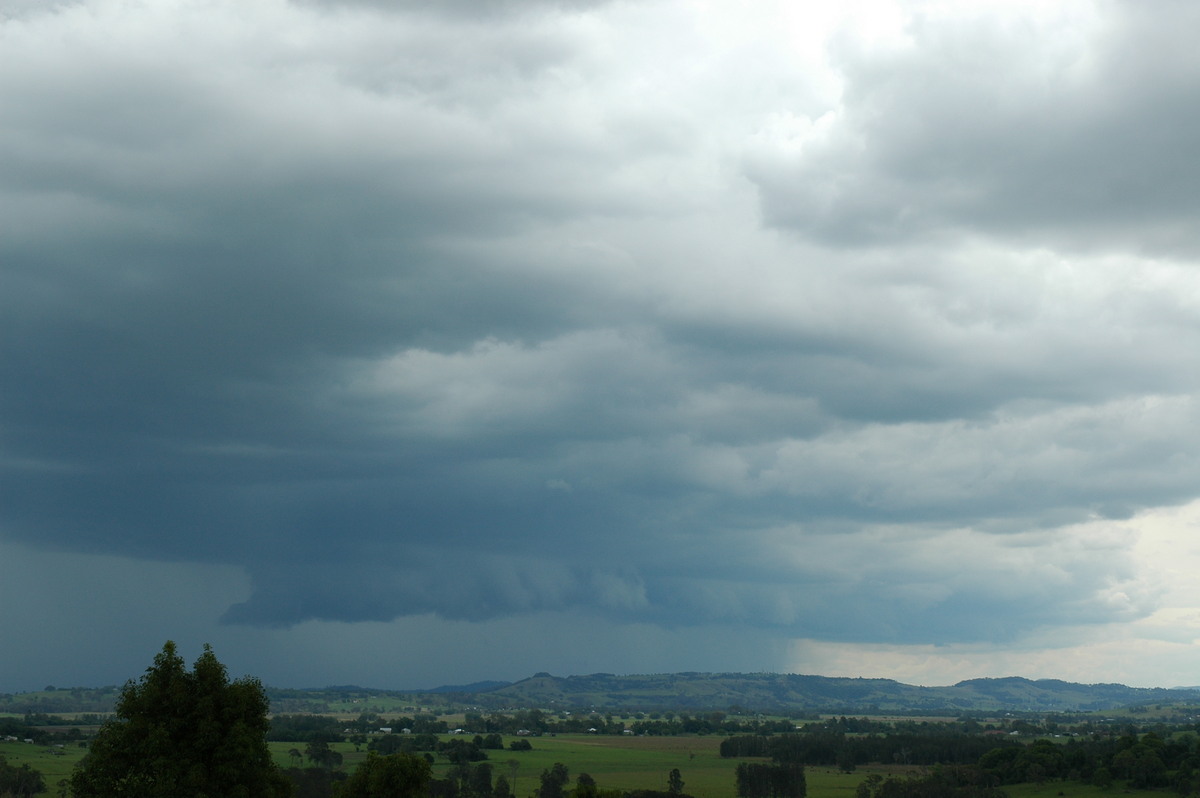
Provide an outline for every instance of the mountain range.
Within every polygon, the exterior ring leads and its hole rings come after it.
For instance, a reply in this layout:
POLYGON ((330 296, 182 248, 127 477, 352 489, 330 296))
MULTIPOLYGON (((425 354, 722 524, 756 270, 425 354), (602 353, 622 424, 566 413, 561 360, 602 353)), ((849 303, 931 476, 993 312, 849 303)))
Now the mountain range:
MULTIPOLYGON (((304 690, 266 687, 275 712, 344 712, 373 705, 382 713, 409 705, 421 705, 440 712, 530 709, 613 712, 664 711, 791 714, 807 713, 866 714, 886 713, 949 714, 1008 712, 1101 712, 1133 707, 1168 707, 1176 714, 1200 715, 1200 687, 1140 688, 1113 683, 1083 684, 1053 679, 1032 680, 1018 677, 972 679, 941 687, 914 686, 887 679, 768 673, 685 673, 618 675, 606 673, 561 677, 542 672, 517 682, 486 681, 421 690, 385 690, 346 685, 304 690)), ((0 695, 0 713, 19 714, 110 713, 119 688, 47 688, 41 692, 0 695)))
POLYGON ((560 678, 544 672, 511 684, 483 683, 462 688, 444 687, 435 690, 489 708, 518 706, 552 708, 651 710, 655 709, 773 711, 917 712, 1024 711, 1101 711, 1136 705, 1200 703, 1200 691, 1192 688, 1138 688, 1117 684, 1081 684, 1052 679, 1031 680, 1019 677, 972 679, 941 687, 914 686, 887 679, 834 677, 765 673, 685 673, 621 676, 605 673, 560 678))

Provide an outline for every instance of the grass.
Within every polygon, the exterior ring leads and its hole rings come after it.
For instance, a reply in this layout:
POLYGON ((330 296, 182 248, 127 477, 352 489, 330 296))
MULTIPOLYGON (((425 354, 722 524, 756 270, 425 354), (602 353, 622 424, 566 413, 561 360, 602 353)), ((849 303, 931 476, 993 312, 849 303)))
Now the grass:
POLYGON ((517 796, 526 796, 537 786, 540 773, 558 761, 568 766, 572 781, 581 773, 589 773, 601 788, 632 789, 638 788, 665 790, 670 771, 678 767, 684 780, 684 791, 700 798, 733 798, 735 760, 720 759, 718 751, 721 737, 627 737, 584 735, 535 738, 533 742, 534 750, 526 752, 495 752, 491 754, 498 774, 508 775, 507 760, 521 762, 514 791, 517 796))
MULTIPOLYGON (((488 750, 493 776, 506 775, 518 798, 528 798, 538 786, 540 774, 557 762, 567 765, 572 785, 580 773, 590 773, 601 789, 666 789, 668 776, 673 767, 679 769, 684 782, 684 792, 697 798, 736 798, 735 771, 740 759, 722 759, 719 754, 720 736, 643 737, 581 735, 561 735, 553 737, 532 738, 533 751, 488 750), (510 760, 518 763, 514 780, 509 764, 510 760)), ((809 798, 854 798, 856 787, 871 773, 891 774, 898 771, 894 766, 862 767, 853 774, 841 774, 836 768, 809 767, 806 774, 809 798)), ((352 743, 338 743, 331 747, 343 755, 343 769, 349 772, 366 756, 366 751, 355 752, 352 743)), ((292 748, 303 750, 303 743, 270 743, 274 760, 284 769, 293 765, 287 751, 292 748)), ((434 777, 445 777, 450 764, 439 758, 434 767, 434 777)), ((1014 798, 1051 798, 1047 795, 1010 796, 1014 798)), ((517 737, 505 737, 506 744, 517 737)))
POLYGON ((1129 788, 1120 782, 1115 782, 1109 787, 1103 788, 1078 782, 1046 782, 1042 784, 1031 783, 1012 785, 1008 785, 1003 788, 1009 798, 1070 798, 1113 798, 1126 795, 1164 798, 1175 793, 1164 790, 1142 790, 1129 788))
MULTIPOLYGON (((579 735, 563 735, 555 737, 532 738, 533 751, 489 750, 494 776, 506 775, 519 798, 528 798, 538 786, 540 773, 559 761, 568 767, 572 784, 580 773, 590 773, 601 788, 665 790, 670 769, 679 768, 684 782, 684 792, 697 798, 735 798, 735 770, 740 760, 719 757, 720 736, 642 737, 579 735), (509 762, 518 762, 514 784, 509 762)), ((56 794, 58 781, 67 777, 86 751, 72 742, 62 749, 20 742, 0 742, 0 753, 13 765, 27 764, 43 773, 50 795, 56 794)), ((871 774, 887 775, 916 769, 891 766, 865 766, 850 774, 840 773, 835 767, 807 767, 808 798, 854 798, 857 786, 871 774)), ((1104 789, 1074 782, 1048 782, 1044 784, 1022 784, 1003 787, 1009 798, 1114 798, 1126 796, 1164 797, 1165 791, 1135 791, 1118 784, 1104 789)), ((331 747, 343 755, 343 770, 351 773, 367 755, 365 746, 356 752, 352 743, 335 743, 331 747)), ((274 760, 284 770, 295 765, 287 751, 294 748, 304 751, 303 743, 275 742, 267 744, 274 760)), ((450 765, 440 758, 434 768, 435 777, 443 777, 450 765)), ((517 738, 507 737, 505 743, 517 738)))
MULTIPOLYGON (((572 784, 580 773, 590 773, 601 788, 632 789, 641 788, 665 790, 670 770, 678 767, 684 780, 684 792, 699 798, 734 798, 734 771, 738 761, 719 757, 720 737, 627 737, 583 735, 532 738, 533 751, 488 750, 494 776, 505 775, 517 796, 527 797, 538 787, 540 774, 558 761, 568 766, 572 784), (514 778, 509 762, 518 762, 514 778)), ((268 744, 274 760, 282 769, 295 766, 288 751, 294 748, 303 751, 304 744, 273 742, 268 744)), ((330 747, 343 755, 343 769, 350 773, 366 756, 366 749, 356 752, 351 743, 337 743, 330 747)), ((451 765, 440 757, 434 765, 434 777, 443 778, 451 765)), ((505 737, 505 745, 519 737, 505 737)))
POLYGON ((87 751, 74 743, 68 743, 61 749, 51 746, 17 742, 0 742, 0 755, 6 759, 9 765, 18 767, 25 764, 42 773, 50 795, 57 794, 57 784, 63 779, 69 777, 76 763, 82 758, 87 751))

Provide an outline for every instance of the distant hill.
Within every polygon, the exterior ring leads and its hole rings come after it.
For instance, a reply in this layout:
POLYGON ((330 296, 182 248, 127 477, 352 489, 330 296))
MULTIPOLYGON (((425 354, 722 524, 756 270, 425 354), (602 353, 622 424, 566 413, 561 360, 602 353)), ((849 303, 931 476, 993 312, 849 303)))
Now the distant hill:
POLYGON ((441 686, 424 691, 430 693, 462 693, 467 694, 491 692, 508 686, 512 684, 511 682, 501 681, 482 681, 464 685, 447 685, 441 686))
POLYGON ((966 680, 947 687, 914 686, 887 679, 849 678, 785 674, 687 673, 619 676, 601 673, 584 676, 555 677, 545 673, 475 696, 481 704, 571 708, 725 710, 735 706, 747 711, 804 710, 860 712, 877 711, 917 712, 1018 711, 1099 711, 1140 704, 1200 702, 1200 691, 1188 689, 1133 688, 1117 684, 1079 684, 1056 680, 1033 680, 1017 677, 966 680))
MULTIPOLYGON (((1032 680, 1018 677, 973 679, 942 687, 912 686, 894 680, 765 673, 685 673, 637 675, 598 674, 558 677, 543 672, 518 682, 483 681, 462 685, 448 685, 428 690, 388 691, 349 685, 312 689, 266 688, 275 713, 355 714, 367 711, 392 715, 420 712, 486 711, 519 708, 619 711, 822 712, 844 714, 907 713, 956 715, 973 712, 1098 712, 1136 706, 1166 705, 1200 707, 1200 688, 1134 688, 1119 684, 1081 684, 1052 679, 1032 680)), ((34 693, 0 694, 0 714, 110 713, 118 693, 118 687, 60 689, 51 687, 34 693)))

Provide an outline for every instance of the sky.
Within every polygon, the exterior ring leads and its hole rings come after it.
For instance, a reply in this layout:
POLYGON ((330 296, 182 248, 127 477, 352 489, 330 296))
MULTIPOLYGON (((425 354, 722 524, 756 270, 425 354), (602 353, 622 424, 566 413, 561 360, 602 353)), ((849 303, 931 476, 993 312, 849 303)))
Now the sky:
POLYGON ((0 641, 0 691, 117 684, 141 674, 169 638, 192 660, 207 641, 230 670, 283 688, 352 684, 397 689, 597 672, 764 671, 893 678, 926 686, 1007 675, 1150 686, 1200 685, 1200 226, 1199 6, 1182 0, 1042 2, 615 0, 77 0, 0 0, 0 641))

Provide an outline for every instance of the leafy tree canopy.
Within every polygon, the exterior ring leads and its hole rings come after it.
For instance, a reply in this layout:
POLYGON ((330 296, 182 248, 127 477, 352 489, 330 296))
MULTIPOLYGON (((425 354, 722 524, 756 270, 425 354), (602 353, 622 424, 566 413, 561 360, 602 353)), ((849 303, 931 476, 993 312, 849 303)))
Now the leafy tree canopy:
POLYGON ((21 798, 27 798, 41 792, 45 791, 46 787, 43 775, 40 771, 30 768, 28 764, 23 764, 19 767, 9 765, 4 757, 0 755, 0 795, 21 798))
POLYGON ((425 758, 402 752, 385 756, 369 752, 366 760, 361 763, 345 784, 340 794, 344 798, 419 798, 424 795, 431 776, 431 766, 425 758))
POLYGON ((290 784, 273 763, 266 744, 268 702, 261 683, 249 677, 232 681, 207 644, 189 673, 173 642, 168 641, 140 680, 127 682, 121 692, 114 718, 104 725, 91 744, 90 750, 69 781, 75 798, 178 798, 281 798, 290 794, 290 784))

